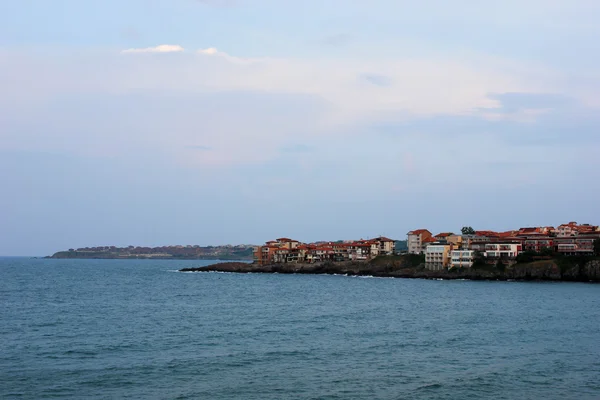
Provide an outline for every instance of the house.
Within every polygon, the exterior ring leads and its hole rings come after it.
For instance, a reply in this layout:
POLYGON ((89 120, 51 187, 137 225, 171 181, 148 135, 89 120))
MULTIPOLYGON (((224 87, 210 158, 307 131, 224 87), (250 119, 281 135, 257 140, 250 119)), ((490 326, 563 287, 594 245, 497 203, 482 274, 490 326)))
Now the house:
POLYGON ((556 236, 559 237, 564 237, 575 236, 577 233, 577 226, 578 226, 576 222, 573 221, 568 223, 559 225, 556 230, 556 236))
POLYGON ((408 253, 411 254, 423 254, 423 246, 424 240, 431 238, 432 236, 431 232, 426 229, 419 229, 417 230, 411 231, 407 233, 408 253))
POLYGON ((451 258, 450 254, 452 249, 452 245, 446 242, 439 241, 434 243, 428 244, 425 249, 425 265, 427 269, 434 270, 440 270, 449 266, 451 258))
POLYGON ((458 249, 460 250, 451 250, 450 268, 472 268, 474 261, 476 252, 473 250, 458 249))
POLYGON ((586 234, 599 233, 600 231, 598 226, 594 226, 589 224, 583 224, 579 225, 573 221, 566 224, 560 224, 556 230, 556 237, 566 237, 577 236, 581 234, 586 234))
POLYGON ((378 254, 381 255, 393 255, 395 251, 395 240, 386 237, 381 236, 370 240, 372 242, 373 242, 377 243, 378 249, 378 254))
POLYGON ((356 242, 350 244, 348 248, 348 253, 349 259, 356 261, 364 261, 368 260, 371 256, 371 245, 363 242, 356 242))

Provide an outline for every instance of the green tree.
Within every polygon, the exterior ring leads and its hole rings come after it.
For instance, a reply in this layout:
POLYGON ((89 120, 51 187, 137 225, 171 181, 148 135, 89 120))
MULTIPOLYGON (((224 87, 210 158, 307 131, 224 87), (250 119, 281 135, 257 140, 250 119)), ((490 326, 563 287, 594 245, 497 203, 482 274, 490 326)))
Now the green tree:
POLYGON ((594 253, 596 256, 600 256, 600 238, 599 238, 594 241, 594 253))
POLYGON ((461 231, 463 235, 473 235, 475 234, 475 230, 470 226, 466 226, 462 228, 461 231))

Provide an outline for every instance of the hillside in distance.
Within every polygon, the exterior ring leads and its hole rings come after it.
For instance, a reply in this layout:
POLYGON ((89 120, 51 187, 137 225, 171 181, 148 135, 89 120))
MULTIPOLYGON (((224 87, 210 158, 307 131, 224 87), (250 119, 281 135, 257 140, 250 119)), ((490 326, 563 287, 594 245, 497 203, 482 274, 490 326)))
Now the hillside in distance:
POLYGON ((74 249, 70 249, 66 251, 60 251, 47 258, 52 258, 63 259, 67 258, 84 259, 174 259, 207 260, 253 260, 253 245, 238 245, 208 246, 204 247, 197 245, 176 245, 172 246, 149 247, 135 246, 122 247, 110 246, 89 247, 74 249))

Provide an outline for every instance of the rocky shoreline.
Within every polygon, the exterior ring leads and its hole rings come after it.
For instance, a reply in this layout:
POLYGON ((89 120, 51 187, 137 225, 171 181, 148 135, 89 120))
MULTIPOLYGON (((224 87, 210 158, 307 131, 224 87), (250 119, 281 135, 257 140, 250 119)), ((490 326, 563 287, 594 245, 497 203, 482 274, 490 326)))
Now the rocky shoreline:
POLYGON ((284 264, 260 265, 251 263, 231 262, 210 265, 205 267, 180 269, 180 272, 220 272, 243 273, 317 274, 334 274, 354 276, 365 276, 428 279, 439 279, 450 280, 455 279, 501 281, 554 281, 577 282, 600 282, 600 260, 589 261, 584 264, 560 265, 554 260, 547 260, 524 264, 517 264, 502 271, 493 268, 461 269, 432 271, 420 266, 409 265, 406 259, 399 258, 395 260, 377 260, 367 263, 354 262, 303 264, 284 264))

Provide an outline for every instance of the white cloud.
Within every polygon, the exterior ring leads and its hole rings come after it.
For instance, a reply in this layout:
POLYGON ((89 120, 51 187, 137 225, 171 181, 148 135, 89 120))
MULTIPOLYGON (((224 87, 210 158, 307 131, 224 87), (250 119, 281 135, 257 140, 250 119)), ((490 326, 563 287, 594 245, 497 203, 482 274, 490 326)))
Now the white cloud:
POLYGON ((198 53, 206 55, 214 55, 219 54, 218 50, 216 48, 210 47, 212 48, 202 49, 198 50, 198 53))
MULTIPOLYGON (((89 102, 75 104, 79 114, 91 113, 79 130, 89 132, 86 142, 97 135, 99 145, 78 148, 104 152, 102 135, 85 129, 86 123, 94 118, 130 128, 115 137, 120 140, 138 140, 181 162, 208 165, 227 165, 251 162, 263 162, 274 157, 282 147, 299 141, 310 146, 328 135, 351 134, 365 126, 415 118, 438 116, 474 115, 496 118, 494 110, 500 106, 490 93, 522 92, 527 93, 563 91, 555 89, 557 72, 515 63, 504 64, 496 59, 469 57, 414 57, 409 54, 399 58, 367 58, 350 54, 344 58, 239 58, 212 47, 190 52, 177 45, 163 45, 147 49, 128 49, 125 53, 184 52, 180 57, 121 57, 111 52, 91 51, 76 53, 67 50, 49 57, 43 52, 0 52, 0 86, 4 88, 0 100, 6 119, 28 121, 61 99, 80 96, 89 102), (140 109, 136 120, 130 111, 108 119, 94 113, 112 102, 129 95, 138 96, 118 109, 129 109, 144 99, 152 99, 146 108, 140 109), (386 86, 367 85, 358 78, 366 74, 386 76, 392 84, 386 86), (190 152, 187 146, 198 142, 211 148, 210 152, 190 152), (256 93, 273 97, 254 99, 256 93), (484 115, 482 109, 489 109, 490 115, 484 115), (222 99, 223 92, 228 95, 227 101, 222 99), (176 103, 178 97, 187 100, 176 103)), ((12 139, 13 147, 26 148, 36 140, 19 139, 16 132, 12 139)), ((506 118, 534 121, 538 114, 528 112, 523 115, 502 116, 506 118)), ((64 140, 51 142, 77 144, 79 139, 64 136, 64 140)), ((58 122, 53 120, 56 132, 64 131, 58 122)), ((127 148, 106 145, 106 151, 127 148)), ((109 126, 102 131, 113 131, 109 126)))
POLYGON ((199 49, 197 52, 198 54, 206 56, 215 56, 223 58, 232 63, 241 64, 245 64, 254 62, 259 60, 258 59, 244 58, 233 56, 225 52, 219 51, 217 48, 212 47, 204 49, 199 49))
POLYGON ((130 53, 161 53, 182 52, 186 50, 180 45, 174 45, 162 44, 164 45, 159 45, 155 47, 141 48, 132 48, 121 51, 121 53, 125 54, 130 53))

